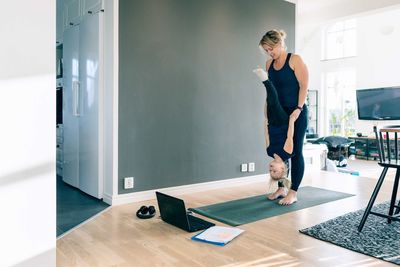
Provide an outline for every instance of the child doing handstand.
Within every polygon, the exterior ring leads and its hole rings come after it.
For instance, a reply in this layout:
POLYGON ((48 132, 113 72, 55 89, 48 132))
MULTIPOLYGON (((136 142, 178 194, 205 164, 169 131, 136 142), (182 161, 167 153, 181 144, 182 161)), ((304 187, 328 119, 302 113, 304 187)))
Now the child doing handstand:
POLYGON ((254 69, 254 71, 266 87, 266 92, 267 96, 265 112, 265 123, 267 154, 274 159, 269 163, 269 173, 272 180, 277 181, 284 185, 286 193, 290 188, 290 181, 287 177, 288 171, 288 161, 293 155, 293 140, 295 119, 290 117, 283 109, 279 101, 276 89, 273 85, 271 81, 268 80, 268 74, 261 68, 254 69))

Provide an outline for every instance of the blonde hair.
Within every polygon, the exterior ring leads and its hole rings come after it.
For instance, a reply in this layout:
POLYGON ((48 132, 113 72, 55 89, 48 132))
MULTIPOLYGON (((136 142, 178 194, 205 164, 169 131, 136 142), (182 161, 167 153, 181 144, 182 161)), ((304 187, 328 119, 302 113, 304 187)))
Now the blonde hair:
POLYGON ((273 30, 268 31, 262 38, 259 43, 260 46, 264 45, 268 45, 269 46, 274 47, 280 43, 284 46, 284 41, 287 35, 286 34, 285 32, 286 31, 273 29, 273 30))
POLYGON ((290 189, 291 185, 291 180, 287 177, 288 175, 288 170, 289 170, 288 166, 284 161, 283 166, 282 176, 278 178, 278 177, 275 178, 271 176, 270 175, 271 179, 271 184, 270 184, 271 186, 273 181, 280 182, 284 185, 285 188, 290 189))

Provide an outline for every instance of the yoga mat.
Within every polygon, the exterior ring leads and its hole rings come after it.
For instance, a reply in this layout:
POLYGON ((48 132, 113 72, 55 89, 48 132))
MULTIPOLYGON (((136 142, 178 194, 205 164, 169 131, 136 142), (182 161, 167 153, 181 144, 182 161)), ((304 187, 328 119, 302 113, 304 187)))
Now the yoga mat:
POLYGON ((340 192, 307 186, 299 188, 298 193, 298 202, 288 206, 283 206, 278 204, 279 199, 274 201, 268 200, 265 194, 216 204, 195 208, 190 208, 189 210, 210 218, 232 226, 236 226, 279 215, 311 207, 333 201, 353 196, 355 195, 340 192))
MULTIPOLYGON (((358 227, 364 213, 364 209, 349 213, 308 228, 300 230, 300 232, 310 236, 345 248, 396 264, 400 265, 400 221, 393 221, 388 225, 387 219, 370 214, 367 219, 362 232, 358 232, 358 227)), ((390 204, 387 202, 373 206, 372 211, 388 214, 390 204)))

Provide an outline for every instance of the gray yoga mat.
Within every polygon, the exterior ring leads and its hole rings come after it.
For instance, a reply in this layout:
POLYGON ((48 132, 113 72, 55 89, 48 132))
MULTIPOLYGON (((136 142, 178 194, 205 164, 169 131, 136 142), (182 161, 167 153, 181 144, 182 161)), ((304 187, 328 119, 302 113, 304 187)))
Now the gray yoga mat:
POLYGON ((298 193, 298 197, 299 201, 289 206, 283 206, 278 204, 278 200, 271 201, 267 199, 266 194, 262 195, 225 202, 201 207, 188 209, 191 211, 232 226, 236 226, 279 215, 311 207, 333 201, 353 196, 355 195, 340 192, 307 186, 299 188, 298 193))

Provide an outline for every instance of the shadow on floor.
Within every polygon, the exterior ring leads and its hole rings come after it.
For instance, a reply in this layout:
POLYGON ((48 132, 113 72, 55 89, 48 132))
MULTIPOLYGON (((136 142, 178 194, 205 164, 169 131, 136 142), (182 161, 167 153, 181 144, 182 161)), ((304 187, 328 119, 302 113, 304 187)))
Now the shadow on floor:
POLYGON ((62 177, 57 176, 57 237, 58 237, 76 226, 95 215, 107 208, 109 205, 100 200, 89 195, 67 184, 62 181, 62 177))

